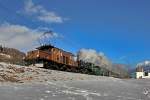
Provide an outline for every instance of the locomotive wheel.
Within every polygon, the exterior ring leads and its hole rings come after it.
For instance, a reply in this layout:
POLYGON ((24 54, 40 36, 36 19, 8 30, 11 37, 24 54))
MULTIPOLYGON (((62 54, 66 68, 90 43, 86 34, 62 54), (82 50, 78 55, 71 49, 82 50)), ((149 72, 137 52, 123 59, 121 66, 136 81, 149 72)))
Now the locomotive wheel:
POLYGON ((62 65, 60 69, 62 71, 66 71, 67 67, 66 69, 66 65, 62 65))

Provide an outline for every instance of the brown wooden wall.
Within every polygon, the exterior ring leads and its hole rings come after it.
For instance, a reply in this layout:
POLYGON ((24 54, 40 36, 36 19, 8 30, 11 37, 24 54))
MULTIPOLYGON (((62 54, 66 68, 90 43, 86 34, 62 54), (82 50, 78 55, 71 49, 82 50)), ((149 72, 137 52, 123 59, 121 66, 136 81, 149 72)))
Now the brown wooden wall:
POLYGON ((71 53, 69 53, 57 48, 51 48, 49 49, 42 51, 44 50, 37 50, 31 51, 27 53, 26 59, 43 59, 56 62, 59 63, 68 65, 73 66, 77 66, 76 60, 75 62, 73 56, 71 53))

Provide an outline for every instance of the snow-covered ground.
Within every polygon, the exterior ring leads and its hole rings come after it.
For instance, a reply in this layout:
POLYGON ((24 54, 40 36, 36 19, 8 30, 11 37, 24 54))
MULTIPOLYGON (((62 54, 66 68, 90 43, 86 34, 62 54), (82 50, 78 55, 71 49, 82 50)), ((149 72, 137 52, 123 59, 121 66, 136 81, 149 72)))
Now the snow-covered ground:
POLYGON ((0 73, 1 77, 0 79, 4 81, 0 81, 0 100, 150 100, 150 79, 138 79, 140 80, 132 79, 119 79, 110 77, 106 77, 87 75, 75 73, 71 73, 58 71, 50 70, 43 69, 32 66, 28 67, 24 66, 11 65, 3 63, 0 63, 0 73), (19 81, 10 81, 14 78, 19 81), (5 74, 8 77, 4 77, 5 74))
POLYGON ((53 70, 47 69, 39 68, 36 66, 23 66, 8 64, 4 63, 0 63, 0 82, 10 82, 25 83, 29 83, 33 82, 34 83, 39 82, 56 81, 61 81, 78 80, 99 80, 103 77, 99 76, 89 75, 76 73, 72 73, 60 71, 53 70))
POLYGON ((0 53, 0 56, 2 56, 10 59, 11 57, 12 56, 2 53, 0 53))
POLYGON ((112 78, 108 78, 106 77, 99 80, 90 80, 70 81, 48 81, 44 83, 24 84, 26 83, 21 84, 15 83, 17 84, 7 83, 8 84, 1 83, 0 88, 0 100, 150 100, 150 80, 133 80, 135 79, 128 80, 124 80, 112 78))

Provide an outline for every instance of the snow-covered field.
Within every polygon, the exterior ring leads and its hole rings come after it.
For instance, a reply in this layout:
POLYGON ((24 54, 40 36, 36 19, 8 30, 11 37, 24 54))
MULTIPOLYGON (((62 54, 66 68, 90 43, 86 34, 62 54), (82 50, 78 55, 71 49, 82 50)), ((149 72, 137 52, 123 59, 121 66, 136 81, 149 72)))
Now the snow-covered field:
POLYGON ((12 56, 2 53, 0 53, 0 56, 2 56, 10 59, 11 57, 12 56))
POLYGON ((29 83, 33 82, 34 83, 39 82, 56 81, 60 81, 77 80, 99 80, 103 77, 99 76, 89 75, 76 73, 72 73, 60 71, 53 70, 47 69, 39 68, 36 66, 23 66, 8 64, 4 63, 0 63, 0 82, 10 82, 25 83, 29 83))
POLYGON ((150 100, 150 80, 124 80, 109 78, 105 77, 100 80, 90 80, 70 81, 58 81, 52 82, 48 81, 44 83, 25 84, 25 83, 21 84, 15 83, 17 84, 7 83, 8 84, 1 83, 0 88, 0 100, 150 100))
POLYGON ((138 79, 140 80, 132 79, 120 79, 109 77, 93 76, 81 74, 64 72, 51 70, 42 69, 34 67, 30 67, 11 65, 11 67, 7 64, 1 63, 0 66, 0 73, 1 77, 0 88, 0 100, 150 100, 150 79, 138 79), (16 78, 16 82, 11 81, 11 78, 16 78), (31 77, 32 75, 32 78, 26 79, 27 77, 31 77), (6 79, 3 75, 7 75, 6 79), (11 75, 15 74, 14 77, 11 75), (21 69, 16 69, 18 68, 23 68, 21 69))

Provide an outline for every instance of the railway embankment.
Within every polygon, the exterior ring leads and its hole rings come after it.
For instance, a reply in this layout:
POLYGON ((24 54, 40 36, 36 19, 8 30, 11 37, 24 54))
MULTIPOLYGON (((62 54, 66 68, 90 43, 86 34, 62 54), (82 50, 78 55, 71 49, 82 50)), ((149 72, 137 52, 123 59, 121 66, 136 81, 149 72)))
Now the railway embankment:
POLYGON ((76 73, 66 72, 54 70, 46 69, 35 66, 24 66, 9 64, 1 62, 0 65, 0 82, 6 82, 23 83, 41 82, 52 81, 65 81, 82 80, 99 80, 103 78, 102 76, 97 76, 84 74, 76 73))

